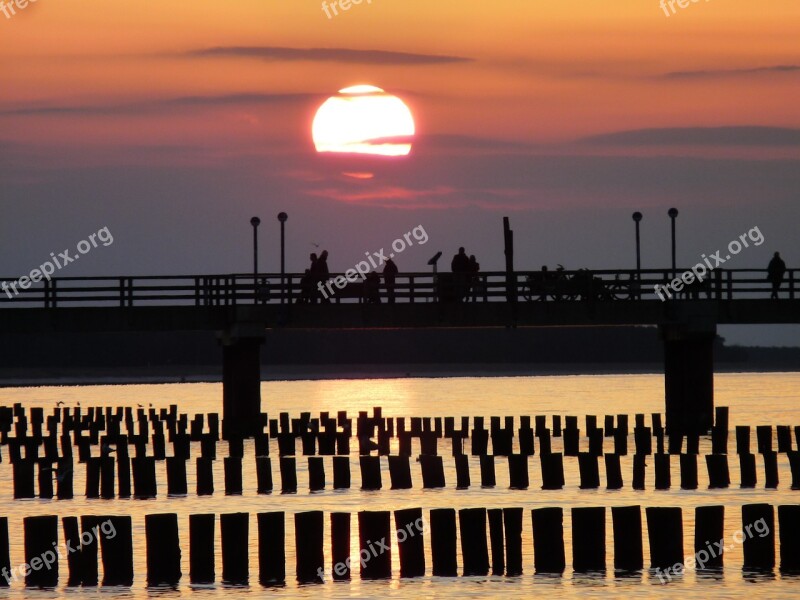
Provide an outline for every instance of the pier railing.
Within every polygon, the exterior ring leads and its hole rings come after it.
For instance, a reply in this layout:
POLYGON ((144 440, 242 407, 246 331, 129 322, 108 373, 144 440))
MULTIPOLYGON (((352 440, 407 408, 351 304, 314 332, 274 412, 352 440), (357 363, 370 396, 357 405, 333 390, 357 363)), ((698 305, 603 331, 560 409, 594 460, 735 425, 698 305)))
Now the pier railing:
MULTIPOLYGON (((450 273, 414 273, 398 274, 393 285, 388 285, 384 277, 363 280, 352 273, 332 273, 323 281, 313 280, 302 274, 239 274, 172 276, 63 277, 34 282, 21 278, 1 278, 0 307, 117 306, 233 306, 239 304, 346 304, 350 303, 501 302, 604 302, 658 300, 704 300, 723 301, 770 298, 773 289, 766 270, 722 269, 712 271, 701 281, 688 277, 680 279, 689 269, 640 270, 517 271, 509 277, 505 272, 489 272, 460 276, 450 273)), ((795 299, 800 270, 787 270, 779 290, 779 299, 795 299)))

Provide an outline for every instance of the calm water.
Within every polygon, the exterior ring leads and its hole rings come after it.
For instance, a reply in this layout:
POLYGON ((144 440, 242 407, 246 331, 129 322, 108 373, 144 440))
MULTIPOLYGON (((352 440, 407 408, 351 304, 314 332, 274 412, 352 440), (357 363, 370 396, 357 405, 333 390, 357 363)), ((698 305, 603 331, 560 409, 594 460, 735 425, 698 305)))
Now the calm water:
MULTIPOLYGON (((779 456, 781 484, 779 490, 739 490, 738 460, 731 456, 731 489, 709 491, 704 461, 699 459, 700 486, 697 491, 655 491, 652 464, 647 471, 647 491, 630 490, 631 460, 622 459, 625 490, 580 490, 577 459, 565 458, 566 487, 560 491, 542 491, 538 457, 529 460, 530 490, 508 490, 508 469, 503 458, 497 458, 497 488, 481 490, 478 460, 471 460, 472 489, 457 491, 449 440, 440 443, 448 486, 441 490, 422 490, 419 466, 412 461, 413 490, 389 490, 388 466, 383 458, 383 491, 361 493, 357 457, 351 456, 352 490, 309 493, 305 458, 298 457, 298 495, 256 495, 253 444, 246 444, 244 470, 245 492, 242 496, 225 497, 222 460, 215 461, 215 496, 166 498, 166 465, 158 463, 159 498, 152 500, 85 500, 82 464, 75 472, 76 499, 70 501, 42 500, 12 501, 11 468, 4 462, 0 467, 0 495, 4 514, 10 516, 12 566, 24 562, 21 529, 24 515, 130 514, 133 518, 136 581, 131 589, 57 589, 53 591, 26 590, 18 584, 0 592, 0 598, 96 596, 142 598, 153 595, 166 596, 276 595, 287 597, 523 597, 540 594, 578 597, 595 596, 682 597, 688 595, 742 597, 757 593, 771 598, 800 596, 800 579, 781 576, 747 578, 741 573, 742 553, 739 545, 726 555, 726 569, 712 578, 690 573, 666 586, 646 572, 632 579, 616 579, 612 570, 605 576, 580 576, 571 574, 570 506, 681 506, 684 510, 685 556, 693 555, 694 506, 724 503, 726 507, 726 542, 741 525, 741 504, 764 502, 776 505, 800 502, 800 492, 790 490, 790 471, 784 455, 779 456), (317 510, 330 511, 391 510, 411 507, 433 508, 524 507, 523 544, 523 577, 425 578, 414 582, 398 579, 399 561, 395 543, 392 557, 395 574, 391 581, 361 582, 355 568, 352 582, 297 587, 294 578, 293 512, 317 510), (231 588, 219 585, 193 590, 188 583, 188 514, 250 512, 250 588, 231 588), (144 514, 178 512, 181 530, 184 582, 178 590, 148 590, 145 586, 144 514), (530 509, 544 506, 564 506, 567 571, 563 577, 534 576, 530 509), (287 586, 282 589, 264 589, 258 584, 255 512, 286 510, 287 586)), ((360 411, 382 405, 385 416, 491 416, 551 414, 599 415, 625 413, 632 414, 663 411, 663 377, 656 375, 587 376, 272 382, 262 384, 263 406, 274 417, 283 410, 296 417, 302 410, 311 412, 347 410, 354 419, 360 411)), ((152 406, 160 408, 176 402, 183 413, 221 412, 221 384, 178 384, 0 389, 0 403, 53 408, 59 399, 69 406, 152 406)), ((731 428, 738 424, 800 425, 800 373, 770 374, 721 374, 715 378, 717 404, 731 407, 731 428)), ((608 510, 607 562, 613 566, 613 544, 608 510)), ((352 519, 353 556, 357 555, 357 518, 352 519)), ((189 490, 195 487, 193 462, 188 464, 189 490)), ((673 487, 679 480, 678 460, 673 460, 673 487)), ((273 458, 274 481, 279 488, 278 458, 273 458)), ((325 461, 328 484, 333 480, 330 459, 325 461)), ((702 440, 701 452, 710 452, 710 441, 702 440)), ((763 482, 763 462, 758 461, 759 481, 763 482)), ((553 438, 553 451, 560 451, 560 439, 553 438)), ((329 562, 329 542, 326 531, 326 566, 329 562)), ((217 578, 222 574, 218 547, 217 578)), ((217 456, 224 456, 228 449, 221 445, 217 456)), ((62 562, 61 577, 65 582, 66 564, 62 562)), ((649 552, 645 533, 645 564, 649 552)), ((199 454, 199 444, 192 447, 193 455, 199 454)), ((733 434, 728 449, 735 447, 733 434)))

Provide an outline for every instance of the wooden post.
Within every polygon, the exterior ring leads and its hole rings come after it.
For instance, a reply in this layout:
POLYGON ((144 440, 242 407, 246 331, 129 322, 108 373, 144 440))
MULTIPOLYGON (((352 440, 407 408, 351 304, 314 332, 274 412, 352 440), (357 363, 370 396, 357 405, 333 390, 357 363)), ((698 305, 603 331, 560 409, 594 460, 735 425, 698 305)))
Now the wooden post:
POLYGON ((577 507, 571 509, 572 525, 573 569, 577 572, 605 571, 606 567, 605 522, 605 507, 577 507))
MULTIPOLYGON (((131 586, 134 578, 133 563, 132 520, 130 516, 107 516, 99 518, 101 523, 100 538, 104 576, 102 586, 131 586), (115 532, 113 536, 105 534, 105 529, 115 532)), ((93 545, 97 545, 96 539, 93 545)))
POLYGON ((430 509, 431 546, 432 552, 433 576, 457 577, 456 538, 456 527, 455 510, 447 508, 430 509))
POLYGON ((324 516, 322 511, 311 511, 295 513, 296 569, 296 575, 298 583, 322 583, 324 578, 320 575, 324 570, 323 537, 324 523, 324 516))
POLYGON ((469 460, 467 455, 462 454, 454 457, 457 477, 457 483, 456 487, 460 490, 469 488, 471 484, 471 481, 469 469, 469 460))
POLYGON ((709 477, 709 489, 728 488, 730 485, 730 475, 727 455, 722 454, 705 455, 709 477))
POLYGON ((463 576, 470 576, 478 575, 483 576, 487 575, 489 570, 489 562, 486 532, 486 508, 468 508, 459 510, 459 520, 461 535, 461 544, 463 560, 463 576))
POLYGON ((157 496, 157 485, 155 465, 155 459, 152 457, 136 457, 132 459, 133 480, 134 486, 134 496, 139 499, 148 498, 153 498, 157 496))
POLYGON ((325 490, 326 484, 325 471, 324 466, 323 457, 319 456, 308 456, 308 463, 309 490, 313 492, 325 490))
POLYGON ((506 576, 519 576, 523 574, 522 550, 522 540, 523 510, 521 507, 503 508, 503 522, 505 533, 506 571, 506 576))
POLYGON ((359 537, 359 559, 361 567, 361 579, 387 579, 391 577, 391 551, 390 516, 389 511, 362 511, 358 513, 359 537))
POLYGON ((559 507, 532 509, 532 524, 534 551, 534 564, 536 573, 546 573, 559 574, 564 572, 566 565, 563 532, 563 509, 559 507))
POLYGON ((695 509, 695 539, 694 543, 695 555, 698 569, 721 569, 723 565, 723 552, 714 544, 724 539, 724 506, 700 506, 695 509))
POLYGON ((412 484, 409 456, 388 456, 388 462, 391 485, 391 489, 412 489, 412 484))
POLYGON ((683 525, 681 507, 647 507, 646 512, 648 535, 650 547, 651 568, 665 569, 683 563, 683 525))
POLYGON ((655 490, 666 490, 671 487, 670 454, 654 454, 655 470, 655 490))
POLYGON ((565 483, 563 467, 563 457, 561 453, 540 453, 540 459, 542 478, 543 482, 542 489, 549 490, 563 489, 565 483))
POLYGON ((240 495, 243 493, 242 470, 242 457, 224 457, 225 495, 240 495))
POLYGON ((222 554, 222 582, 232 585, 247 585, 249 580, 249 513, 227 513, 220 515, 222 554))
POLYGON ((612 507, 615 565, 616 570, 626 572, 640 571, 643 567, 642 530, 641 510, 640 506, 627 506, 623 507, 612 507))
POLYGON ((168 496, 184 496, 188 494, 186 467, 186 459, 175 457, 166 457, 166 463, 168 486, 168 496))
POLYGON ((331 543, 332 547, 331 560, 332 578, 336 581, 342 581, 351 579, 351 562, 350 551, 351 529, 351 514, 348 512, 334 512, 330 514, 331 528, 331 543))
POLYGON ((279 459, 280 463, 281 483, 281 492, 285 494, 293 494, 297 493, 297 485, 296 460, 294 456, 281 456, 279 459))
POLYGON ((777 489, 779 484, 779 476, 777 460, 777 453, 773 451, 765 451, 763 454, 765 473, 765 489, 777 489))
POLYGON ((270 494, 273 490, 273 482, 271 460, 270 456, 257 456, 256 459, 257 491, 258 494, 270 494))
POLYGON ((581 482, 580 489, 596 489, 600 486, 598 462, 596 456, 590 453, 579 453, 578 458, 581 482))
POLYGON ((443 460, 441 456, 424 455, 420 455, 419 459, 422 472, 423 484, 423 488, 427 489, 440 488, 445 487, 445 478, 443 466, 443 460))
POLYGON ((492 576, 502 576, 505 572, 504 540, 503 529, 503 509, 497 508, 488 510, 489 531, 490 535, 492 576))
POLYGON ((285 584, 285 516, 283 512, 257 513, 258 540, 259 582, 265 586, 281 586, 285 584))
POLYGON ((624 485, 623 481, 619 455, 615 453, 616 454, 605 454, 604 458, 607 482, 607 489, 613 490, 622 489, 624 485))
POLYGON ((55 587, 58 582, 59 567, 56 549, 58 542, 58 516, 45 516, 27 517, 23 519, 25 563, 30 566, 25 577, 25 585, 29 587, 55 587))
POLYGON ((382 487, 380 463, 380 456, 360 456, 360 463, 362 483, 361 490, 380 490, 382 487))
POLYGON ((481 485, 482 488, 491 488, 495 486, 496 482, 494 464, 494 457, 490 455, 480 455, 481 485))
POLYGON ((400 576, 404 578, 424 577, 426 567, 423 532, 425 527, 421 508, 394 510, 395 527, 397 534, 400 563, 400 576))
MULTIPOLYGON (((101 519, 96 516, 82 516, 80 525, 81 537, 86 537, 92 541, 87 544, 80 544, 79 558, 80 564, 80 570, 82 579, 81 584, 84 587, 98 586, 99 573, 98 564, 99 544, 94 538, 93 529, 100 526, 101 519)), ((80 540, 76 540, 75 548, 80 540)))
MULTIPOLYGON (((66 557, 68 566, 68 575, 67 586, 71 587, 80 586, 83 580, 81 568, 80 541, 80 535, 78 517, 74 516, 62 517, 62 526, 64 533, 64 539, 68 547, 73 549, 73 552, 68 552, 66 557)), ((4 565, 0 559, 0 568, 4 565)), ((2 535, 0 535, 0 543, 2 543, 2 535)), ((2 556, 2 552, 0 552, 0 557, 2 556)), ((3 581, 0 581, 1 586, 3 581)))
POLYGON ((508 462, 510 483, 510 489, 527 490, 529 485, 528 460, 528 456, 520 454, 509 454, 507 458, 508 462))
POLYGON ((350 465, 350 461, 349 456, 333 456, 334 480, 334 489, 349 489, 351 484, 350 465))
POLYGON ((681 454, 679 459, 680 461, 681 488, 685 490, 696 490, 698 487, 698 475, 697 456, 694 454, 681 454))
POLYGON ((780 535, 780 571, 786 573, 796 573, 800 572, 800 505, 795 504, 793 505, 782 505, 778 507, 778 515, 780 535))
POLYGON ((205 495, 213 495, 214 491, 213 474, 213 460, 205 457, 196 457, 196 492, 198 496, 205 495))
POLYGON ((190 580, 192 584, 213 584, 215 580, 215 514, 194 514, 189 516, 190 570, 190 580))
POLYGON ((743 571, 766 571, 771 572, 775 566, 775 542, 774 509, 770 504, 750 504, 742 506, 742 514, 743 550, 744 554, 743 571))
POLYGON ((181 553, 179 541, 178 522, 177 514, 172 513, 168 514, 151 514, 145 516, 146 551, 147 561, 147 583, 149 587, 162 585, 177 586, 181 577, 181 553))

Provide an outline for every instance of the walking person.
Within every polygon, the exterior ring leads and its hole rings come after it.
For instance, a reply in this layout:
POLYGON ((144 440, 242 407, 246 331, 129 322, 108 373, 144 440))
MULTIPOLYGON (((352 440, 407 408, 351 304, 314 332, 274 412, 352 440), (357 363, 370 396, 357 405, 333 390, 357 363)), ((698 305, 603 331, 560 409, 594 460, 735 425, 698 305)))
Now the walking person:
POLYGON ((773 257, 769 263, 767 269, 767 280, 771 282, 772 288, 771 299, 778 299, 778 292, 786 271, 786 264, 781 258, 779 252, 775 252, 773 257))
POLYGON ((382 272, 387 292, 387 303, 395 303, 395 289, 396 277, 398 273, 398 268, 392 259, 390 258, 385 261, 384 267, 382 272))

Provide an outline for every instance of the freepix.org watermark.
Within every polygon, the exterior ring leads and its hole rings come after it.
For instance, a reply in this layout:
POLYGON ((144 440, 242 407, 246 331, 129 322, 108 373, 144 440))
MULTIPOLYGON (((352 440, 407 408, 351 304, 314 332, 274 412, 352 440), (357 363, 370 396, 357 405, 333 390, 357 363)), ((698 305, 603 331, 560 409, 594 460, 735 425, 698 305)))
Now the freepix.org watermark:
MULTIPOLYGON (((677 13, 676 6, 681 9, 688 8, 692 4, 700 3, 702 0, 660 0, 659 6, 661 7, 667 17, 669 17, 677 13)), ((709 2, 710 0, 703 0, 709 2)))
POLYGON ((357 283, 360 276, 363 282, 372 270, 377 268, 385 263, 387 259, 391 259, 402 252, 407 248, 413 246, 415 241, 420 245, 425 245, 430 238, 422 225, 419 225, 391 243, 392 252, 387 256, 384 248, 372 253, 365 252, 366 259, 359 262, 352 268, 345 271, 344 275, 340 275, 325 282, 321 281, 316 285, 319 291, 326 300, 337 292, 332 288, 344 289, 348 283, 357 283))
POLYGON ((0 0, 0 11, 9 19, 16 15, 17 10, 23 10, 33 3, 37 2, 37 0, 0 0))
POLYGON ((371 4, 373 0, 332 0, 330 2, 323 0, 322 7, 323 12, 331 19, 339 14, 339 9, 343 12, 349 11, 353 5, 360 5, 363 1, 367 4, 371 4))
POLYGON ((718 267, 726 262, 749 246, 748 239, 755 246, 763 245, 765 238, 757 226, 732 241, 727 246, 728 253, 723 259, 721 255, 722 251, 718 250, 709 257, 702 255, 703 261, 686 271, 680 276, 665 284, 654 284, 654 291, 662 302, 673 297, 671 291, 677 293, 682 291, 686 285, 686 291, 690 291, 688 286, 695 286, 694 290, 698 291, 696 286, 702 285, 705 279, 718 267), (710 264, 713 259, 714 265, 710 264))
POLYGON ((726 546, 724 538, 714 542, 706 541, 706 548, 700 549, 692 556, 686 557, 683 563, 677 563, 663 571, 659 568, 655 568, 655 574, 663 585, 671 581, 674 576, 679 576, 688 571, 698 569, 702 570, 711 559, 721 556, 724 552, 733 550, 736 545, 741 545, 745 540, 754 538, 757 533, 760 538, 766 537, 770 533, 769 526, 763 517, 753 523, 747 525, 741 530, 736 531, 732 536, 733 543, 726 546))
MULTIPOLYGON (((361 548, 357 559, 363 571, 369 562, 375 558, 390 550, 391 546, 387 543, 386 538, 382 538, 378 541, 374 542, 368 539, 366 543, 367 547, 361 548)), ((419 534, 428 533, 428 525, 425 519, 421 517, 411 523, 407 523, 405 527, 397 530, 397 538, 399 545, 419 534)), ((333 565, 332 572, 341 577, 345 575, 351 566, 351 559, 349 556, 345 561, 339 562, 333 565)), ((317 574, 320 580, 324 582, 326 573, 319 567, 317 574)))
POLYGON ((31 271, 28 276, 24 276, 13 282, 2 281, 0 287, 11 300, 18 295, 20 290, 27 290, 35 283, 45 280, 50 281, 53 274, 92 250, 98 247, 98 239, 105 248, 112 244, 114 239, 108 228, 104 227, 95 233, 90 234, 87 239, 79 241, 76 247, 77 253, 72 253, 67 249, 57 254, 50 252, 50 259, 31 271))
MULTIPOLYGON (((32 558, 29 563, 24 563, 10 569, 3 567, 0 573, 9 585, 13 581, 17 581, 18 574, 26 578, 32 572, 51 569, 58 559, 63 559, 64 555, 60 546, 54 541, 52 550, 47 550, 40 555, 32 558)), ((77 546, 73 546, 73 540, 66 540, 64 547, 67 555, 71 554, 86 546, 99 542, 101 534, 109 541, 117 535, 113 522, 109 519, 81 533, 79 539, 74 541, 77 546)))

